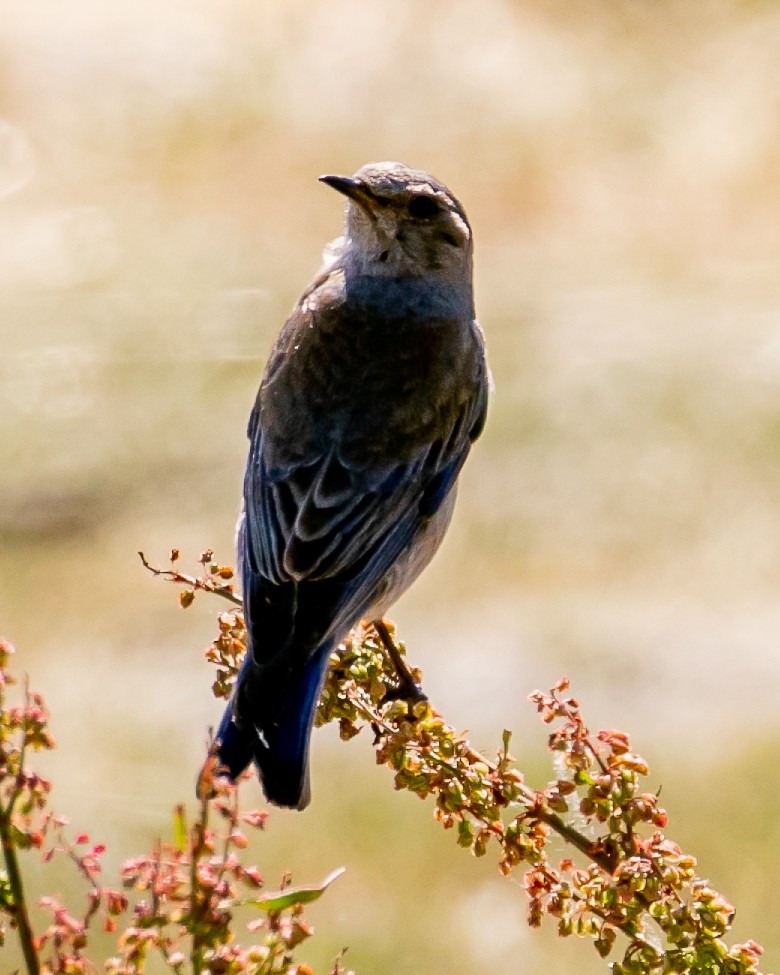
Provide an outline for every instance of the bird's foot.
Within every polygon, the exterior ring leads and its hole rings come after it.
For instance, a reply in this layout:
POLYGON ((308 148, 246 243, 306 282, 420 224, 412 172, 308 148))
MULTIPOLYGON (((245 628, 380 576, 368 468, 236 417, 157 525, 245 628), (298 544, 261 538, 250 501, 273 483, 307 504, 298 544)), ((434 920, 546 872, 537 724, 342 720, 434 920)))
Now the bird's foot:
POLYGON ((384 697, 384 701, 405 700, 414 703, 428 700, 427 696, 418 685, 394 643, 387 626, 382 619, 372 621, 372 625, 380 639, 395 669, 398 679, 397 687, 388 689, 384 697))
POLYGON ((397 687, 388 688, 382 700, 382 703, 397 700, 404 700, 412 704, 427 701, 428 697, 416 683, 412 678, 410 686, 400 682, 397 687))

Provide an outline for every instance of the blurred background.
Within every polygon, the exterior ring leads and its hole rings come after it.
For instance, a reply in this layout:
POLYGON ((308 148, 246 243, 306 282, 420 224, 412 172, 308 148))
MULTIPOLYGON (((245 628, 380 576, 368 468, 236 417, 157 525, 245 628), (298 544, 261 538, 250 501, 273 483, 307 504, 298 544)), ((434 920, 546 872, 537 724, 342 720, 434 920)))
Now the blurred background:
MULTIPOLYGON (((218 600, 201 597, 184 613, 173 590, 142 571, 136 552, 161 564, 179 546, 186 571, 206 546, 230 562, 245 453, 245 424, 270 344, 342 221, 342 200, 315 180, 323 172, 350 173, 369 160, 398 159, 436 173, 462 200, 475 230, 477 303, 497 387, 486 432, 468 460, 453 528, 436 561, 393 614, 434 703, 481 748, 495 752, 503 727, 515 729, 514 751, 534 786, 551 778, 542 730, 525 696, 567 674, 592 726, 627 729, 670 813, 669 835, 698 857, 700 872, 738 907, 734 935, 765 943, 765 972, 780 964, 780 931, 769 905, 780 866, 780 788, 778 784, 780 658, 780 6, 767 1, 593 0, 562 6, 549 0, 397 0, 391 5, 352 0, 176 0, 4 2, 0 50, 0 628, 18 649, 15 665, 49 701, 58 750, 40 763, 55 780, 53 805, 109 848, 109 868, 171 832, 171 806, 190 797, 208 726, 219 717, 202 651, 214 636, 218 600)), ((343 863, 348 872, 309 914, 319 933, 299 954, 324 972, 340 947, 359 973, 604 972, 592 947, 526 928, 522 876, 503 881, 490 857, 473 862, 414 797, 396 794, 363 735, 344 746, 327 728, 315 733, 312 807, 302 814, 275 812, 254 853, 272 888, 288 866, 298 882, 313 882, 343 863)), ((253 782, 244 802, 261 801, 253 782)))

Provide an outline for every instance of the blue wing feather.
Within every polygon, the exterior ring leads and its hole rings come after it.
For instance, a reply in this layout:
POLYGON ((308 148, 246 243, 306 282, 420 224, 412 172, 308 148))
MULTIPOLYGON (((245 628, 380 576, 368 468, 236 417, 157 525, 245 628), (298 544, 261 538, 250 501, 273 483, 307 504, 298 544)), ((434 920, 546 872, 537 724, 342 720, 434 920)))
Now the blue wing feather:
MULTIPOLYGON (((400 416, 354 413, 352 389, 339 393, 337 373, 320 375, 325 366, 315 359, 309 384, 288 381, 287 371, 292 361, 289 337, 281 336, 249 422, 250 450, 244 485, 245 511, 239 544, 249 642, 247 656, 231 703, 219 729, 220 758, 235 777, 252 758, 258 766, 268 798, 282 805, 302 807, 308 800, 308 742, 330 650, 372 607, 406 552, 415 550, 429 521, 446 508, 471 443, 481 430, 486 407, 486 370, 478 325, 457 321, 420 324, 420 334, 444 350, 456 334, 462 346, 441 362, 465 363, 465 374, 444 381, 449 391, 439 407, 420 377, 420 418, 411 415, 412 433, 392 440, 400 416), (325 388, 330 399, 330 411, 323 415, 316 398, 325 388)), ((363 383, 369 392, 387 380, 381 348, 363 383)), ((297 338, 308 338, 313 319, 295 321, 297 338)), ((347 329, 342 308, 339 323, 345 334, 361 334, 363 319, 347 329)), ((434 356, 428 349, 410 345, 411 353, 434 356)), ((324 329, 328 324, 328 307, 318 310, 324 329)), ((408 394, 385 399, 410 405, 408 394)), ((393 593, 404 589, 404 577, 394 581, 393 593)), ((435 549, 439 538, 425 541, 435 549)))

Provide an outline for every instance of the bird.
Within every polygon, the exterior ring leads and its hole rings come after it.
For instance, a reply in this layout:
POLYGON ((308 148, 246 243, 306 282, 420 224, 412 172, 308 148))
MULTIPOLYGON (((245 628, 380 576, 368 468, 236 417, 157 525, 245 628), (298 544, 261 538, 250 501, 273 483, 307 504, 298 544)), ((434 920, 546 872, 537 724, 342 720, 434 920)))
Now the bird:
MULTIPOLYGON (((324 265, 301 296, 273 346, 249 420, 249 449, 237 535, 237 554, 247 633, 247 652, 214 742, 220 772, 235 780, 253 761, 268 802, 301 810, 310 803, 309 748, 316 709, 332 652, 361 620, 373 621, 391 656, 394 648, 381 617, 424 569, 440 545, 451 519, 459 474, 472 445, 484 427, 490 381, 483 334, 474 314, 472 231, 464 209, 449 189, 432 175, 397 162, 368 163, 351 176, 323 175, 320 181, 347 198, 345 233, 326 248, 324 265)), ((424 697, 408 674, 399 669, 401 696, 424 697)))

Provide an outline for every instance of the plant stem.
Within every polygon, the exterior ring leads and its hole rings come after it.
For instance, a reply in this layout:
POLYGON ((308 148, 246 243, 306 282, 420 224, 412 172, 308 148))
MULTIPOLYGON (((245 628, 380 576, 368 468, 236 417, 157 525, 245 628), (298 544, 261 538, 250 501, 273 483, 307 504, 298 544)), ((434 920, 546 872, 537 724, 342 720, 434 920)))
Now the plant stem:
POLYGON ((204 850, 205 837, 208 826, 208 815, 209 805, 207 796, 202 796, 200 800, 200 814, 192 829, 191 836, 190 867, 190 921, 192 928, 192 975, 202 975, 203 969, 203 952, 205 941, 200 931, 202 907, 200 887, 197 870, 200 857, 204 850))
MULTIPOLYGON (((604 871, 611 874, 615 865, 607 854, 595 848, 593 842, 575 828, 567 823, 558 815, 551 811, 539 808, 537 793, 522 783, 519 787, 522 802, 529 810, 529 816, 543 822, 556 832, 568 843, 576 848, 604 871)), ((492 772, 498 771, 498 766, 466 742, 463 747, 463 753, 471 763, 483 763, 492 772)))
POLYGON ((11 909, 17 930, 28 975, 40 975, 40 965, 35 943, 35 937, 27 909, 22 878, 17 856, 16 846, 13 839, 11 818, 9 809, 2 809, 0 813, 0 837, 12 899, 11 909))
POLYGON ((180 572, 174 569, 161 569, 150 564, 143 553, 139 551, 138 554, 144 567, 154 575, 162 577, 172 582, 185 585, 194 589, 214 593, 239 606, 243 605, 242 597, 235 594, 230 586, 217 584, 210 577, 198 578, 180 572))

